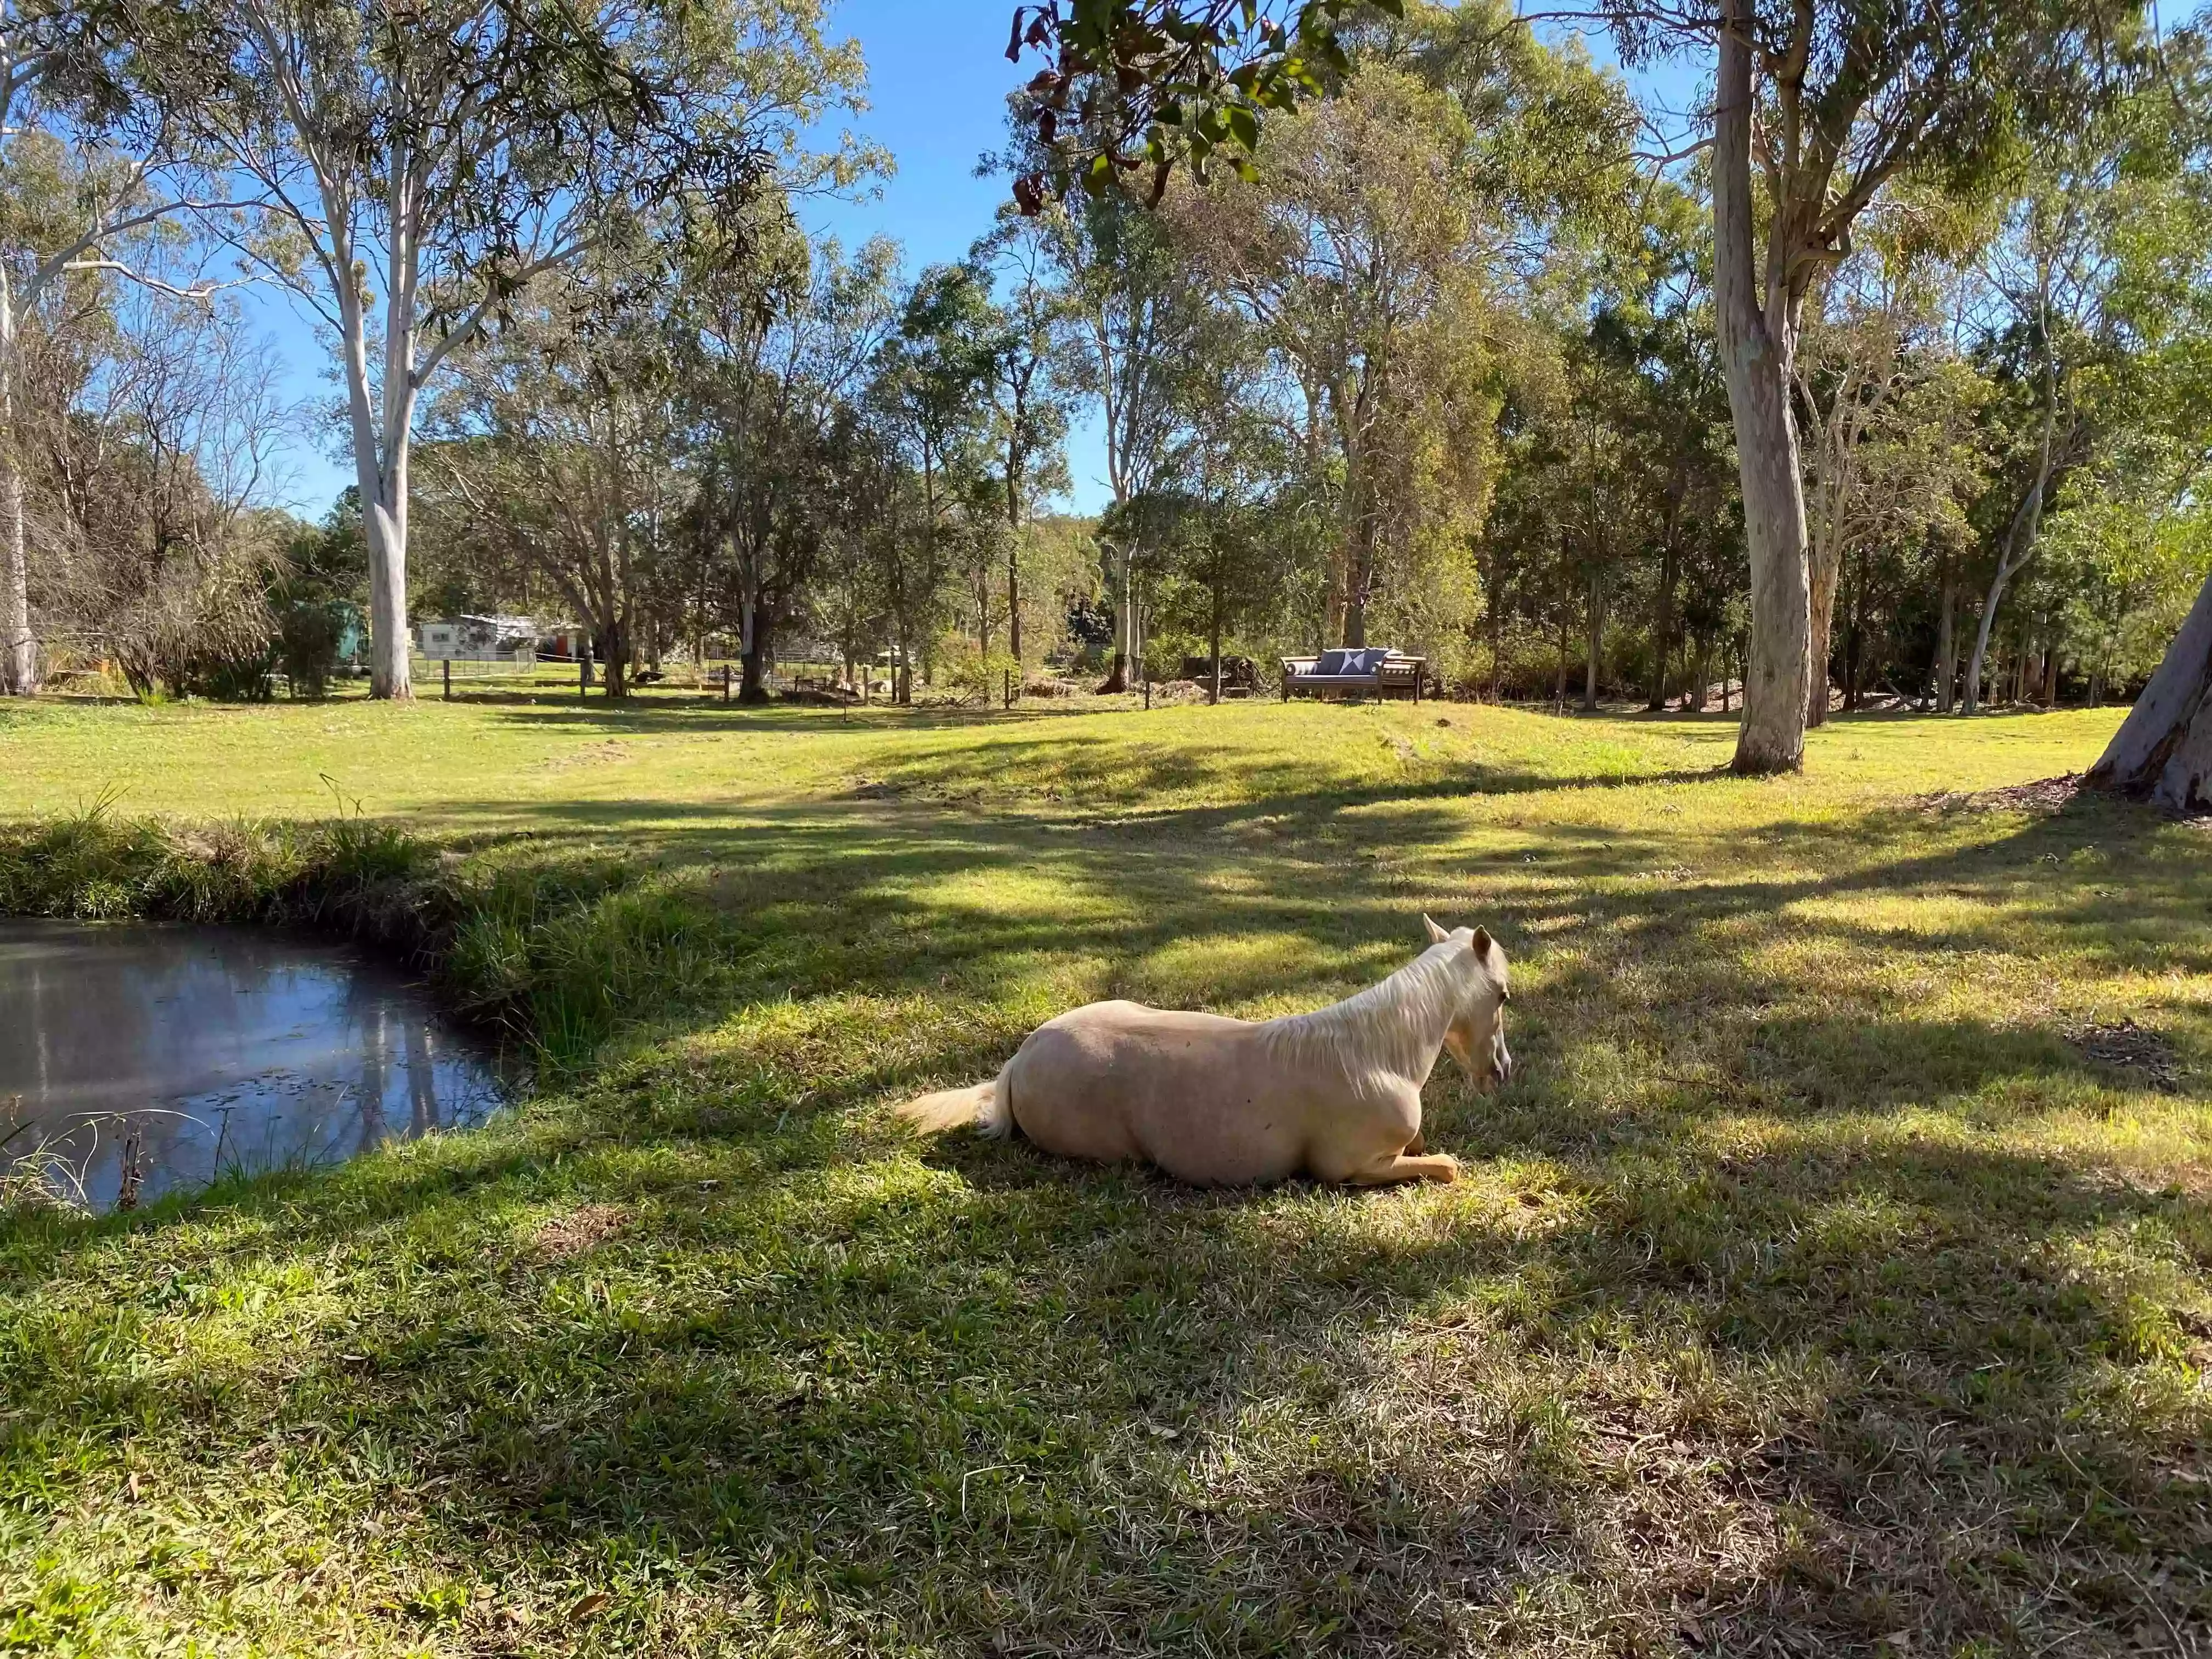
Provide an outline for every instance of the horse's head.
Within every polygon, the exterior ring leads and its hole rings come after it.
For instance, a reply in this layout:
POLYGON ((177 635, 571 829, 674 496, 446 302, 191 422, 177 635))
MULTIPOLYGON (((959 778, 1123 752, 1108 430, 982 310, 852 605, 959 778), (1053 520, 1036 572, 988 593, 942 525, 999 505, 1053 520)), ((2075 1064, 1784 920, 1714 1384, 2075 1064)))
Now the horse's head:
POLYGON ((1460 980, 1465 992, 1444 1033, 1443 1045, 1463 1071, 1484 1090, 1499 1086, 1510 1079, 1514 1064, 1505 1037, 1504 1008, 1510 999, 1505 953, 1484 927, 1447 930, 1425 915, 1424 921, 1432 945, 1452 942, 1466 945, 1468 970, 1460 980))

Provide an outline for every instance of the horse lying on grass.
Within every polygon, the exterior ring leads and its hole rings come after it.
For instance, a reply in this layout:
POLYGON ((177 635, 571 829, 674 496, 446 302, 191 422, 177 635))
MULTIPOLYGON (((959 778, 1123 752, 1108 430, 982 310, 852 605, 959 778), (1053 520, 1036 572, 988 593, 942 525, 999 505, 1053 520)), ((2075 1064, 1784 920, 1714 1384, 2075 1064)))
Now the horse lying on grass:
POLYGON ((1147 1160, 1176 1179, 1200 1184, 1273 1183, 1304 1171, 1322 1181, 1363 1185, 1456 1179, 1457 1160, 1423 1147, 1421 1089, 1443 1049, 1484 1088, 1504 1082, 1513 1068, 1503 1025, 1509 994, 1504 952, 1483 928, 1446 930, 1424 916, 1432 945, 1414 962, 1354 997, 1316 1012, 1256 1024, 1204 1013, 1156 1010, 1121 1000, 1085 1006, 1039 1026, 993 1081, 923 1096, 897 1109, 908 1123, 927 1133, 971 1125, 985 1136, 1001 1137, 1015 1127, 1047 1152, 1101 1162, 1147 1160))

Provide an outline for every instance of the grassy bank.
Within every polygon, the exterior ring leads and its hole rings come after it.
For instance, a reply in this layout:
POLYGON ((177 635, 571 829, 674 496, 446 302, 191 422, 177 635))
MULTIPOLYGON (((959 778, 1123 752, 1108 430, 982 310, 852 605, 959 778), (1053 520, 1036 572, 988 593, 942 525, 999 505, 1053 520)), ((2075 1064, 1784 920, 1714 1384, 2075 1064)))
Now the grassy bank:
POLYGON ((2086 764, 2113 716, 1842 720, 1818 737, 1804 779, 1753 784, 1717 775, 1733 732, 1721 720, 1564 720, 1492 710, 1256 707, 988 717, 738 710, 668 697, 605 705, 0 709, 13 830, 0 830, 0 904, 58 913, 318 916, 426 951, 454 999, 506 1011, 562 1056, 541 1098, 489 1128, 104 1221, 21 1218, 0 1237, 0 1634, 56 1651, 769 1653, 1883 1651, 2098 1653, 2176 1647, 2209 1615, 2212 940, 2205 831, 2094 803, 1973 795, 2086 764), (986 1075, 1030 1024, 1105 994, 1261 1015, 1342 995, 1413 954, 1421 911, 1489 924, 1515 952, 1517 1078, 1495 1098, 1432 1082, 1430 1139, 1467 1162, 1463 1185, 1395 1193, 1198 1194, 1008 1146, 907 1145, 882 1109, 914 1087, 986 1075), (60 818, 113 787, 105 817, 60 818))

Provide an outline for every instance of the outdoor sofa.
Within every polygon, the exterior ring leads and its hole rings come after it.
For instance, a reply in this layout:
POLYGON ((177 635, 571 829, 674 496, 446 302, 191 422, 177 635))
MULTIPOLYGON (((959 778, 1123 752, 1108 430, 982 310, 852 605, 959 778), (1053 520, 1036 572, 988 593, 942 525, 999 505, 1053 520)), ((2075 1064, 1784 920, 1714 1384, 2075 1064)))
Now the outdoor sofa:
POLYGON ((1283 700, 1288 701, 1294 693, 1324 695, 1331 693, 1410 696, 1415 702, 1420 699, 1427 659, 1405 655, 1389 648, 1369 647, 1325 651, 1316 657, 1281 658, 1283 700))

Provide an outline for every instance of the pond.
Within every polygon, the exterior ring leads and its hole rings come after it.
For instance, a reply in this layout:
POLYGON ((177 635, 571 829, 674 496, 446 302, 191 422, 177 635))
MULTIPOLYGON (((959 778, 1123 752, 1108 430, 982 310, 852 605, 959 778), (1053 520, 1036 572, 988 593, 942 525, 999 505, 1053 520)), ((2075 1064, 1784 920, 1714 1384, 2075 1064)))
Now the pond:
POLYGON ((131 1171, 137 1203, 173 1188, 203 1187, 220 1173, 336 1163, 389 1139, 478 1121, 501 1102, 500 1083, 489 1050, 453 1026, 406 976, 345 946, 246 928, 0 921, 0 1136, 8 1136, 0 1163, 37 1158, 67 1195, 102 1209, 115 1205, 131 1171))

